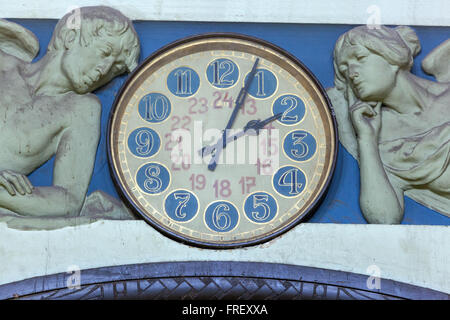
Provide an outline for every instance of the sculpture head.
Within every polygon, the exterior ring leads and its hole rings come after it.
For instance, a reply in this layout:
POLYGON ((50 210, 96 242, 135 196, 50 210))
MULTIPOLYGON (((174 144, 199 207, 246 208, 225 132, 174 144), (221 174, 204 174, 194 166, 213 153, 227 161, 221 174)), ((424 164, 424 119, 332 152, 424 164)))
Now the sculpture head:
POLYGON ((339 38, 335 46, 334 53, 335 87, 343 93, 348 101, 355 97, 364 101, 383 101, 395 85, 397 72, 401 69, 410 70, 412 66, 414 57, 420 50, 420 43, 414 31, 408 27, 399 27, 394 29, 382 26, 372 29, 364 25, 350 30, 339 38))
POLYGON ((62 71, 70 83, 72 90, 80 94, 88 93, 107 83, 115 77, 127 71, 131 71, 137 66, 140 49, 138 37, 130 20, 118 11, 109 7, 96 6, 92 7, 83 7, 65 15, 57 24, 48 47, 48 53, 57 52, 62 54, 61 67, 62 71), (74 14, 78 14, 78 23, 74 26, 70 22, 74 14))

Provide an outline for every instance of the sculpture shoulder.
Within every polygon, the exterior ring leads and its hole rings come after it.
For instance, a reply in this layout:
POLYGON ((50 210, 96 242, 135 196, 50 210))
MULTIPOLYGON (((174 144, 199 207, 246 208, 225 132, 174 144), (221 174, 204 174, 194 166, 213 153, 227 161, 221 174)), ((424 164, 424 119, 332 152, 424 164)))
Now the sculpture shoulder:
POLYGON ((436 82, 421 78, 416 78, 416 82, 420 85, 430 94, 437 97, 441 96, 445 96, 449 94, 450 92, 450 82, 436 82))
POLYGON ((439 112, 437 111, 432 111, 436 109, 443 109, 444 114, 447 113, 448 108, 450 104, 450 83, 443 83, 428 81, 428 86, 424 87, 427 93, 423 98, 424 103, 426 104, 426 108, 428 112, 439 112))
POLYGON ((448 105, 450 105, 450 83, 442 83, 440 87, 440 91, 438 95, 438 101, 446 103, 448 105))
POLYGON ((71 93, 65 96, 62 104, 66 106, 70 110, 67 110, 72 120, 77 122, 81 121, 91 123, 99 123, 101 114, 101 103, 98 97, 91 93, 82 95, 71 93))
POLYGON ((13 56, 6 53, 0 49, 0 72, 6 72, 12 70, 16 68, 20 65, 25 63, 25 62, 13 56))
POLYGON ((96 108, 101 108, 101 103, 99 99, 95 94, 89 93, 88 94, 78 95, 80 94, 75 94, 73 95, 77 97, 77 103, 81 104, 80 105, 80 107, 93 108, 98 109, 96 108))

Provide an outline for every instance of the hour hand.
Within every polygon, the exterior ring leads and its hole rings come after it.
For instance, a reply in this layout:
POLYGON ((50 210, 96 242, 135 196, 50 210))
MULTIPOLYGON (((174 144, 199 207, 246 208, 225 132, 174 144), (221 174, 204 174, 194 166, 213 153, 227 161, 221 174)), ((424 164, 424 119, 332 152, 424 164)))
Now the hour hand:
POLYGON ((264 120, 252 120, 248 122, 244 128, 244 131, 254 130, 258 136, 259 132, 259 130, 263 128, 269 123, 280 118, 282 115, 282 113, 279 113, 275 115, 268 118, 264 120))

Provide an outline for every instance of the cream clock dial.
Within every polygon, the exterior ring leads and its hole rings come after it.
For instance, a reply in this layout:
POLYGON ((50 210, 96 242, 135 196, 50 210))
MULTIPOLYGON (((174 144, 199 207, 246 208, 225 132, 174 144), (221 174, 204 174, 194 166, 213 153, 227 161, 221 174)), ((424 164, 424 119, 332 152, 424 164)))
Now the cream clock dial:
POLYGON ((273 238, 288 230, 312 213, 324 195, 333 173, 337 149, 337 137, 334 119, 324 90, 307 69, 290 54, 267 42, 247 36, 232 34, 207 34, 181 40, 169 45, 146 59, 130 77, 116 98, 109 124, 109 156, 114 178, 125 199, 148 223, 171 238, 193 245, 214 248, 228 248, 256 244, 273 238))

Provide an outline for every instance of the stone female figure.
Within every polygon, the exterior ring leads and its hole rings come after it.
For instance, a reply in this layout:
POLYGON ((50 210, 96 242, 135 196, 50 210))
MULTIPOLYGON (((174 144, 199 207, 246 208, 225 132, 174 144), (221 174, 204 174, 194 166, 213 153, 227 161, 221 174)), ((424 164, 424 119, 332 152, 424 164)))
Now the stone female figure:
POLYGON ((335 87, 327 90, 336 111, 341 142, 353 156, 359 160, 361 185, 360 194, 360 205, 363 215, 369 223, 395 224, 402 221, 404 210, 404 194, 445 215, 450 215, 450 172, 449 168, 450 154, 450 87, 448 70, 450 49, 450 40, 446 42, 432 52, 423 62, 424 70, 434 75, 439 82, 430 81, 413 75, 410 71, 415 56, 420 50, 420 43, 414 31, 408 27, 399 27, 394 29, 383 27, 372 29, 362 26, 353 29, 342 35, 336 43, 334 53, 335 87))

